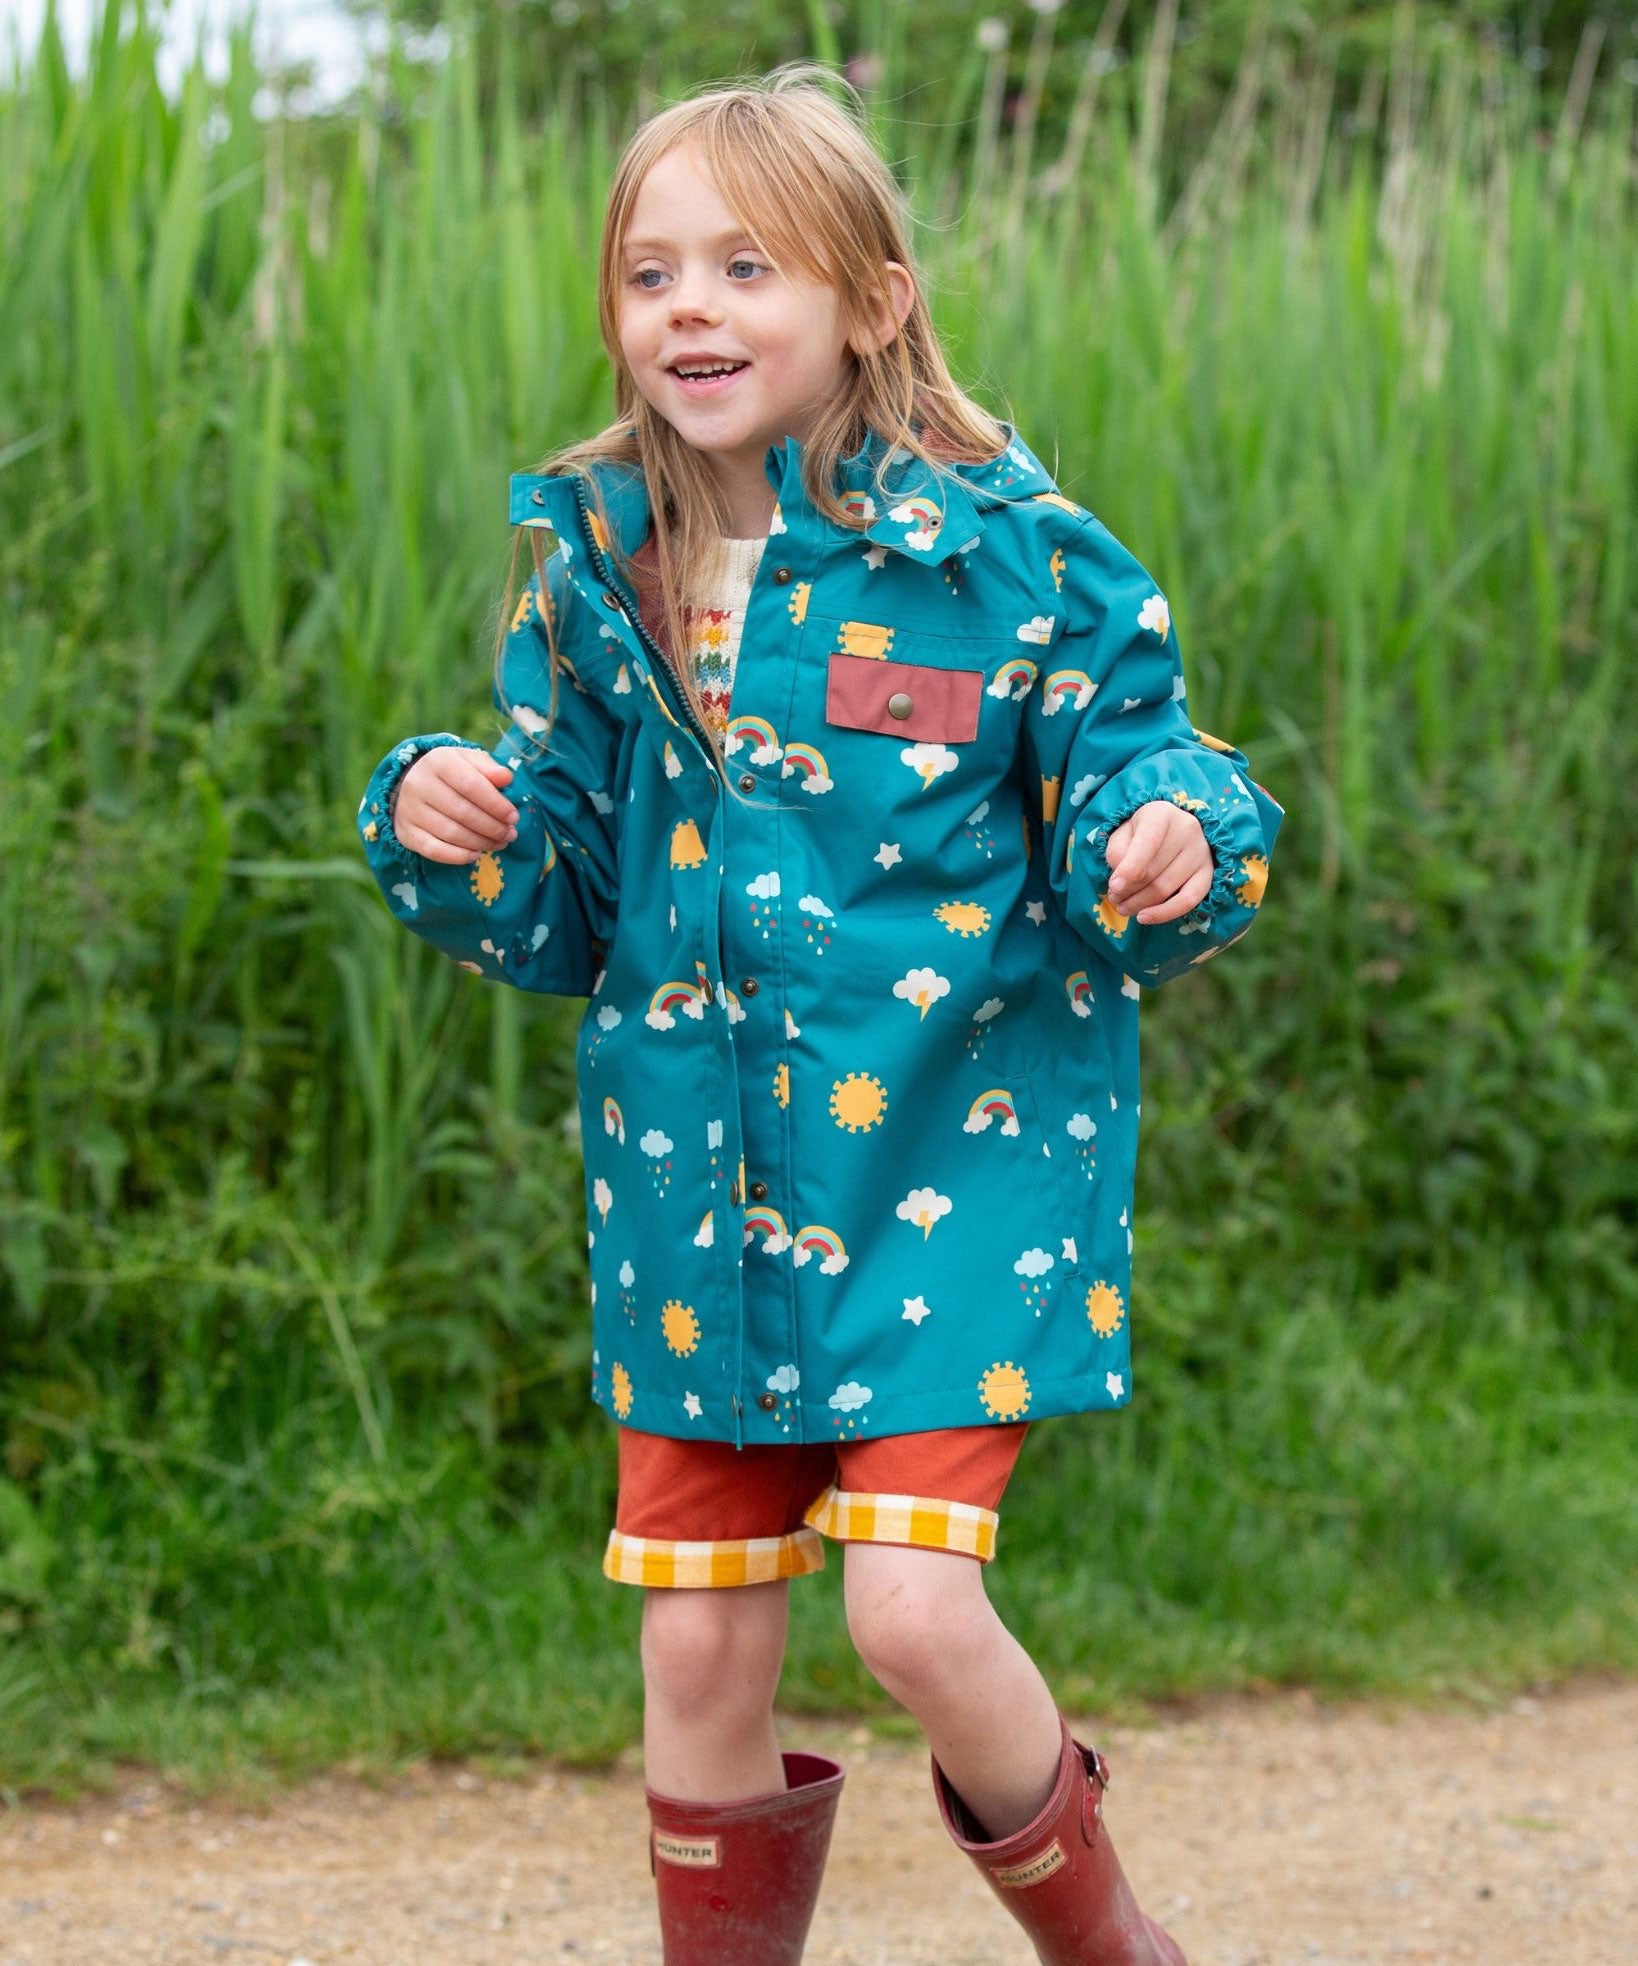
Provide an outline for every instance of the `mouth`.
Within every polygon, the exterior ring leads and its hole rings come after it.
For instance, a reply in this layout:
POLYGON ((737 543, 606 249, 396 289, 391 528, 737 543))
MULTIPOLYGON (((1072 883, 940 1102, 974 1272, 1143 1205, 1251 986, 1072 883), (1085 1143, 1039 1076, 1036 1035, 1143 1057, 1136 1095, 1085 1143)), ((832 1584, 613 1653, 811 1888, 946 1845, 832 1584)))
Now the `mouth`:
POLYGON ((741 362, 724 367, 714 364, 708 366, 710 373, 690 373, 682 367, 671 368, 668 373, 684 395, 691 398, 709 396, 722 393, 749 367, 749 363, 741 362))

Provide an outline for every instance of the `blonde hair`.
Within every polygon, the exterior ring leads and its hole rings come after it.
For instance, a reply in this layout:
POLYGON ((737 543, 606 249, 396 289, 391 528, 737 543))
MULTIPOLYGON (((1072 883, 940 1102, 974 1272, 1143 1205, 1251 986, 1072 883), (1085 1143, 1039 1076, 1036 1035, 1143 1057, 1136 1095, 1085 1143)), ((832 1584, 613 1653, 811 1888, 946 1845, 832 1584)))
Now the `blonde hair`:
MULTIPOLYGON (((590 438, 555 449, 534 470, 582 473, 609 540, 610 559, 646 601, 657 591, 661 646, 730 786, 721 746, 707 721, 686 649, 685 602, 721 569, 721 537, 730 528, 726 499, 707 462, 641 394, 623 357, 619 331, 623 245, 639 189, 652 165, 678 145, 691 145, 736 219, 776 268, 789 267, 836 290, 851 357, 846 384, 803 441, 803 486, 811 505, 839 526, 862 531, 868 522, 842 505, 834 487, 838 464, 861 449, 872 431, 885 441, 875 487, 896 451, 911 452, 940 474, 949 462, 986 462, 1006 448, 1003 426, 955 384, 940 347, 909 246, 912 222, 907 200, 861 125, 859 96, 843 78, 816 62, 784 63, 764 77, 708 89, 655 114, 636 130, 618 162, 607 204, 598 268, 600 326, 614 374, 617 421, 590 438), (645 581, 620 548, 589 467, 604 461, 640 467, 654 520, 656 581, 645 581), (886 347, 877 346, 873 321, 895 315, 886 263, 894 259, 911 270, 916 294, 906 317, 886 347), (847 109, 829 93, 834 85, 846 92, 847 109)), ((513 609, 520 538, 515 535, 496 648, 497 673, 513 609)), ((541 606, 552 657, 552 691, 543 745, 556 709, 558 659, 553 609, 541 606)), ((539 529, 527 530, 543 597, 546 579, 539 529)))

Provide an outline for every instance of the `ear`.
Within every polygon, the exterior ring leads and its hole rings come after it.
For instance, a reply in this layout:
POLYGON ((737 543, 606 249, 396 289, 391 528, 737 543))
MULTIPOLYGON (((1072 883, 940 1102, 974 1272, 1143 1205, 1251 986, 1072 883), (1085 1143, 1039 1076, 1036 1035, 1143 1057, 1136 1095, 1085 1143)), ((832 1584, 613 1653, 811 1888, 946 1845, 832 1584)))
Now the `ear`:
POLYGON ((906 267, 899 262, 888 260, 885 267, 891 291, 891 311, 878 307, 872 314, 870 326, 854 337, 860 353, 867 354, 877 353, 891 344, 912 308, 916 297, 914 278, 906 267))

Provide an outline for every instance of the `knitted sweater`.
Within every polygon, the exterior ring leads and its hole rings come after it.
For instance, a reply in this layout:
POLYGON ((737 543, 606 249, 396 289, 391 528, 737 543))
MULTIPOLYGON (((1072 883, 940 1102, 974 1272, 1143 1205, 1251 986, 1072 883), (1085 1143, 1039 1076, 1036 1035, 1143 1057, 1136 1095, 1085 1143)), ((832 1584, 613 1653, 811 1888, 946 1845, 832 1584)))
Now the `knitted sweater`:
POLYGON ((722 582, 702 604, 686 606, 690 653, 707 720, 720 742, 724 738, 746 605, 767 537, 728 537, 724 538, 726 565, 722 582))

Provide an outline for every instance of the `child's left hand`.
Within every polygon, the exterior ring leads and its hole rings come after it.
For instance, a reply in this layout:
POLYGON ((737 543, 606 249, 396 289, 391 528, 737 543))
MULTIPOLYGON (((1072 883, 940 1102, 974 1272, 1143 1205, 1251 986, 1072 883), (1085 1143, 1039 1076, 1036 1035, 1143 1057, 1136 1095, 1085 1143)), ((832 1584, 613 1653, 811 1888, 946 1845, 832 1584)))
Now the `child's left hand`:
POLYGON ((1112 871, 1108 891, 1110 902, 1123 914, 1144 923, 1159 923, 1178 917, 1198 905, 1211 888, 1213 857, 1197 817, 1170 800, 1154 800, 1142 806, 1110 834, 1105 852, 1112 871))

